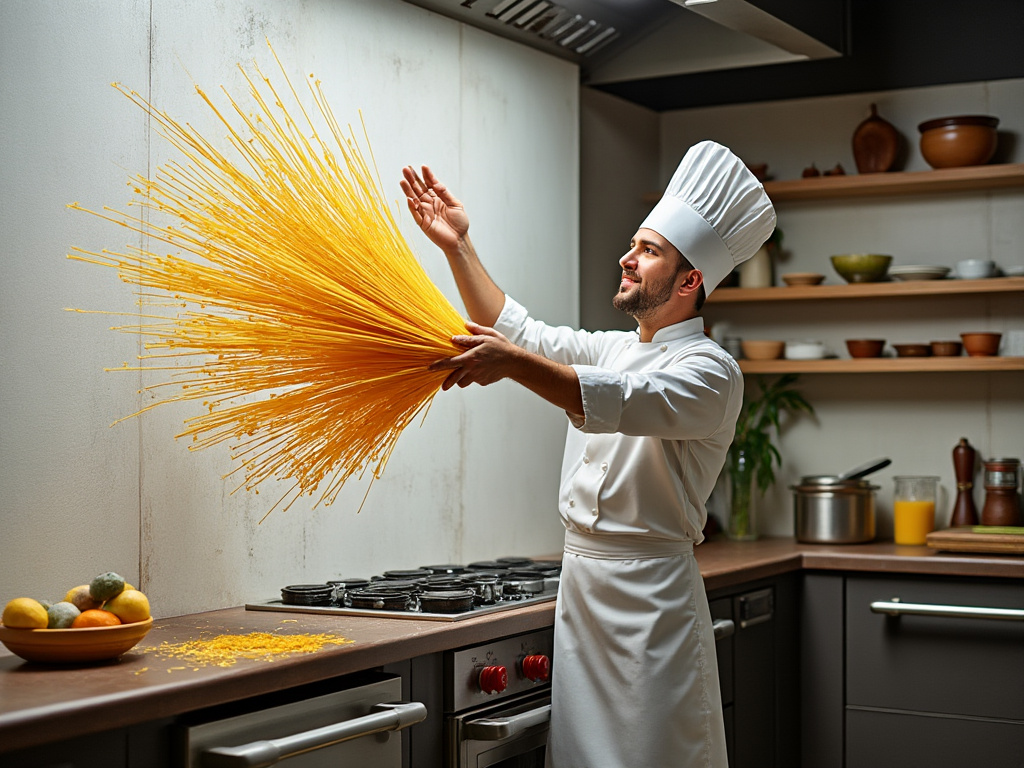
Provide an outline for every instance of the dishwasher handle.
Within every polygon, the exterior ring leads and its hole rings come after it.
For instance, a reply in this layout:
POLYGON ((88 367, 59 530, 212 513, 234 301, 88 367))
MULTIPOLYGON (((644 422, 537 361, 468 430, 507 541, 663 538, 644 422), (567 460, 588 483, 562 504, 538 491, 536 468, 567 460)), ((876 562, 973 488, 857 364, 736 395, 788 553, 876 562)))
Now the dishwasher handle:
POLYGON ((732 636, 735 632, 735 623, 729 619, 715 619, 712 624, 715 641, 732 636))
POLYGON ((277 739, 257 741, 237 746, 209 748, 201 752, 200 763, 204 768, 266 768, 286 759, 357 738, 387 731, 397 731, 420 722, 426 718, 427 712, 425 705, 419 702, 376 703, 367 715, 277 739))
POLYGON ((897 597, 889 601, 877 601, 870 603, 870 611, 896 617, 907 615, 960 618, 990 619, 1020 621, 1024 621, 1024 610, 1017 609, 931 604, 905 603, 897 597))
POLYGON ((507 717, 495 718, 483 718, 466 721, 463 727, 463 736, 464 740, 487 741, 497 741, 509 738, 530 727, 550 722, 551 705, 547 704, 525 712, 507 717))

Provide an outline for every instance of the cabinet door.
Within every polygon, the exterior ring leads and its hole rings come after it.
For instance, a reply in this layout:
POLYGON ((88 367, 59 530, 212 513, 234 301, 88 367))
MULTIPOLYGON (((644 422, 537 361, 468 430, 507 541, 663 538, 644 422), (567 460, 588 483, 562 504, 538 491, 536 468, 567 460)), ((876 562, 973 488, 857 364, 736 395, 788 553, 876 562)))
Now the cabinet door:
POLYGON ((850 705, 980 717, 1024 722, 1024 622, 992 619, 915 616, 894 617, 871 612, 871 602, 899 599, 902 603, 1024 609, 1024 585, 1020 580, 927 578, 923 577, 877 578, 866 576, 847 577, 847 642, 846 703, 850 705))
POLYGON ((1024 764, 1024 723, 905 713, 884 712, 850 709, 847 714, 846 768, 908 768, 912 766, 927 766, 931 768, 963 768, 967 766, 983 766, 987 768, 1018 768, 1024 764))

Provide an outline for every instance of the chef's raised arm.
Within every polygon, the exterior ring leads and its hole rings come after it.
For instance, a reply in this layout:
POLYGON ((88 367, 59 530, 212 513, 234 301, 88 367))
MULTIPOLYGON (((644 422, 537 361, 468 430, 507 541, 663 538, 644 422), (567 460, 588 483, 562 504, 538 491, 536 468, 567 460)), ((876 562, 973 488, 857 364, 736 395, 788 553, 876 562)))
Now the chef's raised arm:
POLYGON ((400 182, 413 218, 430 240, 444 252, 470 319, 484 326, 494 326, 505 302, 504 294, 484 268, 469 237, 469 220, 463 206, 427 166, 422 166, 422 178, 409 166, 403 169, 403 178, 400 182))

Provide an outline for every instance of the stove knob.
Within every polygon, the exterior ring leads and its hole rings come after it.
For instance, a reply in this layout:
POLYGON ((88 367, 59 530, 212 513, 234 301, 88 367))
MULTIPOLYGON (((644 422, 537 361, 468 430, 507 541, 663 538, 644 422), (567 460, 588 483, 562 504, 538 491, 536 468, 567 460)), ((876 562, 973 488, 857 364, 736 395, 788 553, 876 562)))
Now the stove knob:
POLYGON ((528 679, 534 682, 547 682, 550 678, 550 660, 548 656, 541 654, 526 656, 522 661, 522 671, 524 676, 528 679))
POLYGON ((488 666, 481 669, 479 676, 479 684, 480 690, 487 694, 496 693, 500 693, 506 689, 508 684, 508 677, 506 667, 502 666, 488 666))

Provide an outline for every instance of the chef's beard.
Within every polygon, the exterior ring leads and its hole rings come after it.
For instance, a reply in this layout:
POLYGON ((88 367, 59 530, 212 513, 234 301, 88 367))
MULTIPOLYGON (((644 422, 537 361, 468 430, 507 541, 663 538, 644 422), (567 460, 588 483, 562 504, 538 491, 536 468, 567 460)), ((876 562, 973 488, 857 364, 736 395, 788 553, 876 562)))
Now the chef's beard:
MULTIPOLYGON (((646 319, 656 310, 668 301, 673 293, 676 275, 651 284, 644 279, 630 291, 620 290, 613 298, 613 306, 618 309, 630 315, 638 321, 646 319)), ((636 278, 636 273, 625 271, 623 275, 636 278)))

